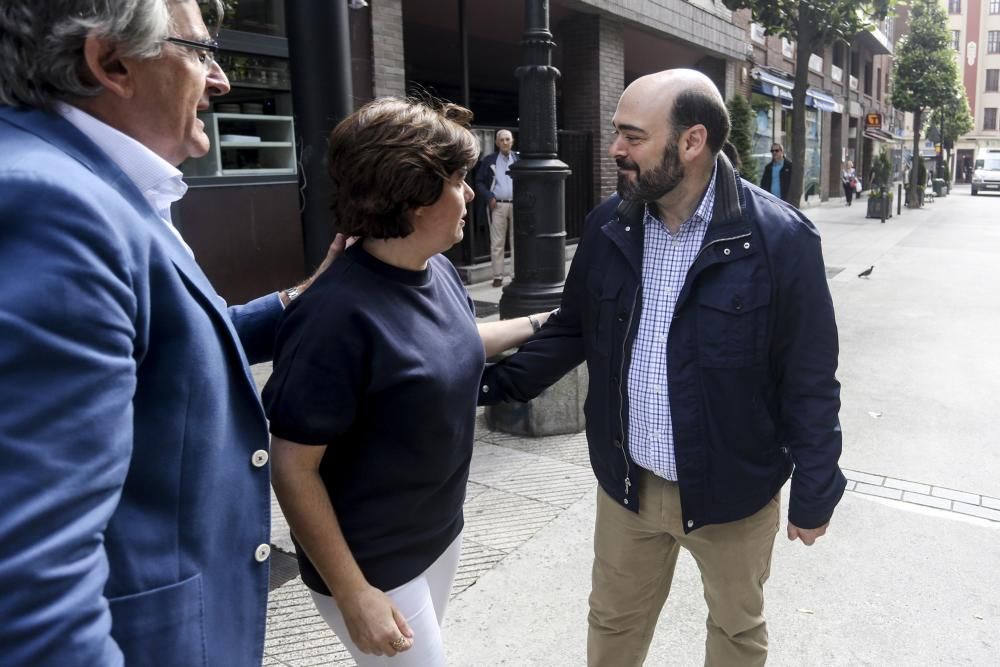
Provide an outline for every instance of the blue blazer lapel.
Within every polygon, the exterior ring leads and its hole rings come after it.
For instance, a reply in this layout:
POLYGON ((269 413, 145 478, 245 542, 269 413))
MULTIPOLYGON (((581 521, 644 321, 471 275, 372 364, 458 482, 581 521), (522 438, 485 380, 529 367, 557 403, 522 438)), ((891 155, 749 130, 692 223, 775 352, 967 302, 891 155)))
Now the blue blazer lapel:
POLYGON ((144 224, 161 245, 194 294, 228 334, 232 347, 242 361, 248 380, 255 386, 249 372, 247 359, 223 300, 216 292, 187 249, 167 227, 165 222, 152 207, 132 181, 99 147, 67 121, 57 114, 35 109, 18 109, 0 106, 0 121, 5 121, 39 137, 71 156, 115 189, 137 212, 137 222, 144 224))

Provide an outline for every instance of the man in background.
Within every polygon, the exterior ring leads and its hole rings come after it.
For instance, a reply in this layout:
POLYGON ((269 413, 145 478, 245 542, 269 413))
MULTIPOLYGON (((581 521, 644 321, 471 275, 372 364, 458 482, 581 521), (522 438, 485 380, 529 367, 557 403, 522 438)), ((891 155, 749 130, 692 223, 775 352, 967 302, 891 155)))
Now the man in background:
POLYGON ((761 181, 761 188, 783 200, 788 201, 792 168, 792 162, 786 159, 782 145, 778 143, 773 143, 771 150, 772 161, 765 166, 761 181))
POLYGON ((517 153, 512 151, 513 139, 511 132, 507 130, 500 130, 496 133, 495 142, 497 150, 481 160, 476 177, 475 188, 477 196, 486 208, 486 212, 489 217, 492 277, 492 287, 501 287, 507 274, 504 258, 505 254, 505 244, 509 241, 511 256, 511 264, 513 268, 513 183, 508 169, 519 159, 517 153))

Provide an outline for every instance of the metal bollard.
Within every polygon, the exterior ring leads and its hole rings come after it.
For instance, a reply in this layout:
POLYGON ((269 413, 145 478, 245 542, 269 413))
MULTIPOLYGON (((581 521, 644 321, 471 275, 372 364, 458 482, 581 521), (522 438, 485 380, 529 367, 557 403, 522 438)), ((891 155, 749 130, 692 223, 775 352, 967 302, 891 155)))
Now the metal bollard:
POLYGON ((903 186, 901 183, 897 185, 897 215, 901 215, 903 186))

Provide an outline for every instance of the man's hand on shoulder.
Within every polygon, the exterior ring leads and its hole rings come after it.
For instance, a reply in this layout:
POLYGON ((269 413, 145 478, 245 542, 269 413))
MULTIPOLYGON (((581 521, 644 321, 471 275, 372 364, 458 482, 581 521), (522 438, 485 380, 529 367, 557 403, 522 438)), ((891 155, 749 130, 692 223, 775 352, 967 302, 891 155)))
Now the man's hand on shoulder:
POLYGON ((811 529, 800 528, 789 522, 787 526, 787 535, 789 540, 792 541, 799 539, 807 546, 811 546, 817 539, 825 534, 828 526, 829 522, 817 528, 811 529))

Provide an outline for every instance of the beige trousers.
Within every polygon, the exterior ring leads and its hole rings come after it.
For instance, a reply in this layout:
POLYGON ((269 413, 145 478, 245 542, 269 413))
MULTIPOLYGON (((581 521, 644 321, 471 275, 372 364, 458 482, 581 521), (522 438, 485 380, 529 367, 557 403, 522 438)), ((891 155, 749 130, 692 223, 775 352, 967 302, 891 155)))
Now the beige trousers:
POLYGON ((662 607, 667 599, 680 546, 691 552, 700 570, 708 610, 705 666, 714 667, 748 667, 765 664, 767 653, 767 633, 763 610, 763 585, 769 575, 772 550, 779 523, 779 497, 775 497, 760 511, 742 520, 700 528, 684 535, 678 486, 643 470, 640 476, 638 515, 616 503, 599 487, 595 533, 595 554, 590 601, 588 648, 588 667, 627 667, 643 665, 662 607))
POLYGON ((512 268, 514 259, 513 228, 513 204, 509 202, 501 202, 497 201, 495 209, 490 212, 490 235, 491 261, 493 278, 500 278, 505 275, 504 266, 505 243, 509 240, 512 268))

